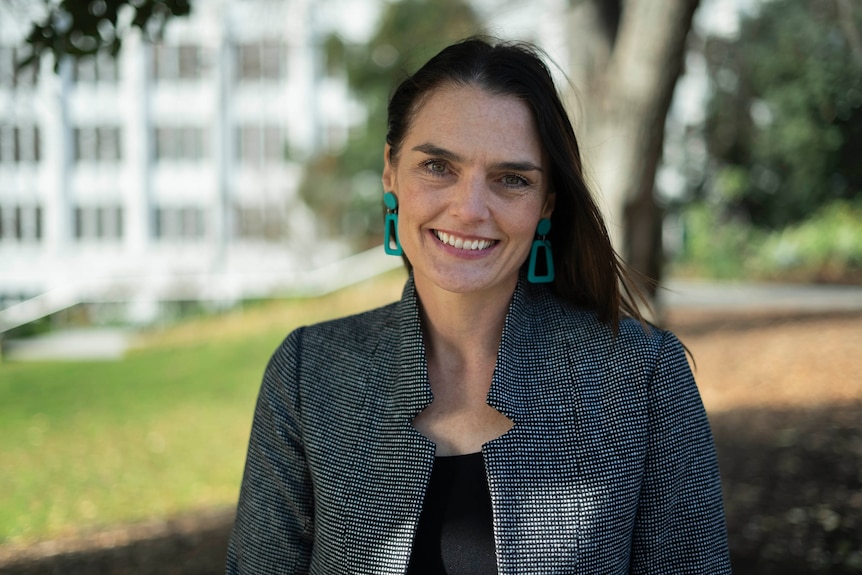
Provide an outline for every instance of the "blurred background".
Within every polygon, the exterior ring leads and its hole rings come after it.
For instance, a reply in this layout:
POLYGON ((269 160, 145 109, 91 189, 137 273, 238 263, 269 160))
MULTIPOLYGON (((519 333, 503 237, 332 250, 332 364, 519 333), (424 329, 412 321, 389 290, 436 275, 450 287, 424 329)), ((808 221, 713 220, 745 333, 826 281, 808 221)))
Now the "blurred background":
POLYGON ((862 4, 852 0, 0 0, 0 573, 219 573, 259 380, 270 352, 292 327, 380 305, 398 298, 405 277, 400 260, 383 254, 381 173, 387 96, 396 83, 446 44, 474 33, 534 42, 545 51, 578 131, 588 177, 608 220, 613 241, 630 265, 667 287, 650 290, 658 319, 676 331, 695 354, 697 378, 714 427, 723 473, 733 558, 738 573, 862 573, 862 158, 862 4))

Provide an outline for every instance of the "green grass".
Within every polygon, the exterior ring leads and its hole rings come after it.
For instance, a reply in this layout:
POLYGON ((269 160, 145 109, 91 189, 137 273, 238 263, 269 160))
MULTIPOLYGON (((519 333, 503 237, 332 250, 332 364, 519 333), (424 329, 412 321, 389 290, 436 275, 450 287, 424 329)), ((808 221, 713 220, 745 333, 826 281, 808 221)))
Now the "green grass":
POLYGON ((265 362, 287 332, 297 326, 343 315, 392 301, 400 292, 404 273, 397 273, 318 299, 256 305, 248 311, 190 321, 166 330, 144 334, 138 348, 117 362, 0 363, 0 543, 28 543, 109 525, 161 517, 205 507, 235 505, 254 403, 265 362))

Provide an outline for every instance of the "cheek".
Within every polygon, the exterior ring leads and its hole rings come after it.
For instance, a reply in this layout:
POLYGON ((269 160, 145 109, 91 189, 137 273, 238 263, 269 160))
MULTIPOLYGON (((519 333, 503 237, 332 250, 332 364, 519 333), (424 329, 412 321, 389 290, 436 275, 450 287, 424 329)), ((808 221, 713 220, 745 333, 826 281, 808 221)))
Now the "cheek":
POLYGON ((529 245, 533 238, 534 232, 534 228, 529 225, 519 224, 517 228, 510 228, 510 234, 511 238, 521 244, 529 245))
POLYGON ((525 226, 520 233, 518 241, 518 249, 521 254, 521 258, 525 259, 529 254, 535 235, 535 228, 531 226, 525 226))
POLYGON ((408 192, 400 194, 398 211, 399 217, 399 235, 402 240, 403 247, 409 250, 411 245, 417 242, 417 234, 421 233, 421 228, 425 222, 429 219, 428 210, 422 201, 413 194, 408 192))
POLYGON ((419 203, 414 196, 410 194, 402 193, 399 199, 399 219, 402 221, 414 221, 420 217, 421 208, 419 203))
POLYGON ((531 241, 536 235, 536 231, 539 221, 543 216, 543 205, 538 202, 532 201, 522 205, 518 208, 513 210, 509 210, 509 216, 511 235, 523 239, 527 239, 531 241))
POLYGON ((412 181, 408 178, 402 178, 399 193, 399 213, 413 221, 424 217, 434 211, 433 201, 436 196, 426 190, 420 185, 412 181))

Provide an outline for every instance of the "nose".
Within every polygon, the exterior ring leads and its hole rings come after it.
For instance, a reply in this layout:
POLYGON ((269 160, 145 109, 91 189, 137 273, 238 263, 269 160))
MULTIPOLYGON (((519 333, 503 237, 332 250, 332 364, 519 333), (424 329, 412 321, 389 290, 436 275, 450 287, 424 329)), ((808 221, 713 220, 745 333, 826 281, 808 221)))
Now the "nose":
POLYGON ((489 191, 486 179, 482 174, 465 174, 453 188, 449 209, 450 214, 465 222, 474 222, 481 221, 487 218, 489 213, 488 203, 489 197, 489 191))

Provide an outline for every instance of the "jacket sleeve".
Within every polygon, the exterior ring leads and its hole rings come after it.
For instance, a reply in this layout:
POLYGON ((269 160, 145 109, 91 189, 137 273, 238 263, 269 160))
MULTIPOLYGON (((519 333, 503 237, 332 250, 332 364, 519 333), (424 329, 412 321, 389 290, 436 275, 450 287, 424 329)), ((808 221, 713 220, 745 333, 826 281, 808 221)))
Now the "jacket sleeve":
POLYGON ((630 571, 633 575, 648 574, 695 574, 712 575, 730 573, 730 568, 720 480, 713 440, 705 412, 682 346, 675 336, 664 332, 658 359, 649 389, 649 435, 644 476, 634 528, 630 571))
POLYGON ((308 572, 313 540, 313 494, 309 470, 306 462, 298 411, 299 399, 297 376, 300 353, 301 330, 297 330, 290 335, 273 355, 266 369, 256 405, 235 522, 228 549, 226 574, 296 574, 308 572))

